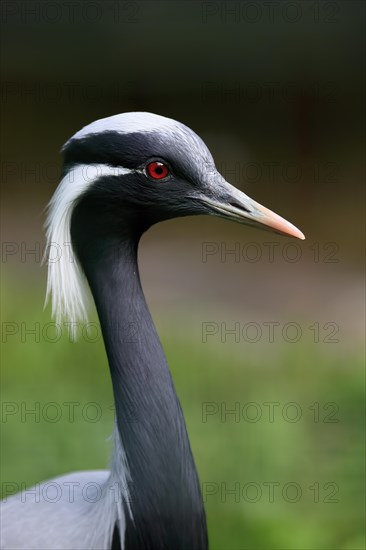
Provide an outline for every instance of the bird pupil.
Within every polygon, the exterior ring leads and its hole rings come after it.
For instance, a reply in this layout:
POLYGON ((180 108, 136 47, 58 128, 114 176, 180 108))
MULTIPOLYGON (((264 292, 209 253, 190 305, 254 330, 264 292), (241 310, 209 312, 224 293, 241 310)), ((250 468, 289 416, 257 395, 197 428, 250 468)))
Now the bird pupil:
POLYGON ((163 172, 163 170, 161 166, 157 166, 155 170, 156 173, 158 174, 162 174, 163 172))

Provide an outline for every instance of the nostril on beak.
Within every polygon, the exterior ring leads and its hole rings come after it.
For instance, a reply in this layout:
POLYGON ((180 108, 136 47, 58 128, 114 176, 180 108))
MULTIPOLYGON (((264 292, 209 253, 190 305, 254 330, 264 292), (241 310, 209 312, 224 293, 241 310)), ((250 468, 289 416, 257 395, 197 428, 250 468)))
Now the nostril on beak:
POLYGON ((248 209, 238 202, 237 202, 234 200, 230 201, 229 200, 228 204, 247 213, 250 213, 250 210, 248 209))

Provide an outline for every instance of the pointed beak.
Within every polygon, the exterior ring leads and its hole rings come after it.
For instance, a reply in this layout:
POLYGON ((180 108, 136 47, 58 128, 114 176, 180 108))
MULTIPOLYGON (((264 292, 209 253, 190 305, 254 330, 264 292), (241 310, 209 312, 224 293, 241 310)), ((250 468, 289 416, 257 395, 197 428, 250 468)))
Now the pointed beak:
POLYGON ((220 192, 220 199, 204 197, 201 199, 210 209, 212 214, 245 224, 261 227, 272 231, 304 240, 305 238, 304 234, 292 224, 280 216, 258 203, 224 180, 220 186, 223 192, 220 192))

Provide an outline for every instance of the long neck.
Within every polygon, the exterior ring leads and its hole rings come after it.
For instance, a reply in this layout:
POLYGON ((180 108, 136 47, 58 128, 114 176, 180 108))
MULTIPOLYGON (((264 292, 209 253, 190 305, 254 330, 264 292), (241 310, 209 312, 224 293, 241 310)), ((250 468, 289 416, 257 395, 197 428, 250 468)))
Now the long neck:
POLYGON ((125 546, 126 550, 138 548, 159 549, 207 549, 207 536, 205 515, 197 475, 181 408, 164 354, 142 291, 137 263, 137 239, 126 238, 94 252, 99 259, 85 257, 83 264, 95 301, 102 328, 113 384, 118 431, 127 461, 130 480, 128 484, 132 517, 126 512, 126 527, 125 546))

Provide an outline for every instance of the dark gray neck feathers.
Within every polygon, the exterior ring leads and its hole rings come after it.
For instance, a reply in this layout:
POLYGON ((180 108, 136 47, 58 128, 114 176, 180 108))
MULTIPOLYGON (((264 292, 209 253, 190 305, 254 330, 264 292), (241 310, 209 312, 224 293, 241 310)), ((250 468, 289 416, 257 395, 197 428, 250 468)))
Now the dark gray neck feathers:
POLYGON ((125 218, 120 214, 118 224, 114 225, 109 212, 108 222, 97 215, 95 201, 86 196, 76 207, 73 215, 71 232, 74 247, 83 267, 93 294, 102 328, 113 384, 118 429, 127 460, 131 480, 129 484, 130 502, 133 519, 126 513, 127 526, 125 540, 125 550, 138 549, 206 549, 208 544, 205 516, 198 479, 186 430, 184 419, 165 357, 142 291, 137 263, 137 250, 139 238, 146 227, 144 223, 129 223, 128 213, 125 218))

